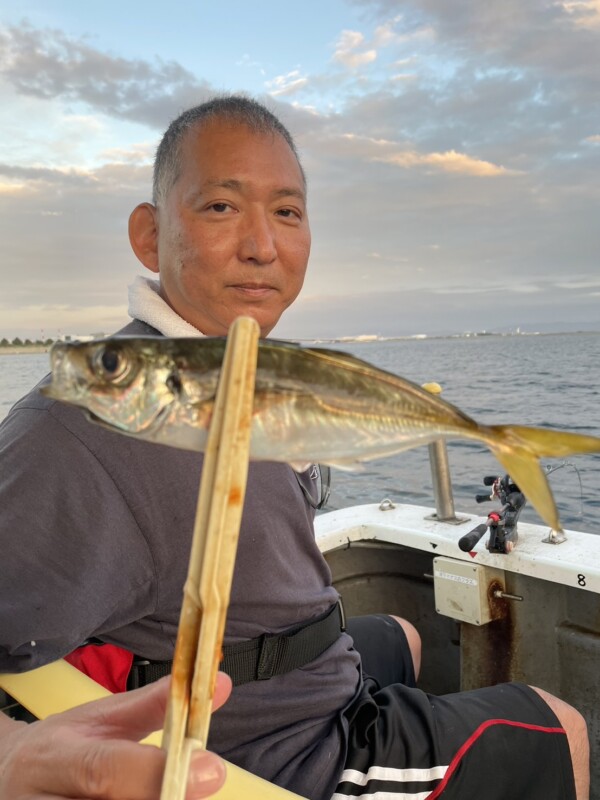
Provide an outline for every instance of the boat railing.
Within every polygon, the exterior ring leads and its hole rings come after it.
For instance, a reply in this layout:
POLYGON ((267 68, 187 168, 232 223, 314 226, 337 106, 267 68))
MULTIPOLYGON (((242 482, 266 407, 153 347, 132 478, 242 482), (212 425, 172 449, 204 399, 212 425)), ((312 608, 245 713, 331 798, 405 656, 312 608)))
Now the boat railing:
MULTIPOLYGON (((430 518, 453 524, 459 524, 465 521, 465 518, 456 518, 452 486, 446 443, 444 439, 439 439, 429 444, 429 456, 436 512, 430 518)), ((437 383, 433 382, 422 385, 426 390, 435 395, 441 394, 443 388, 437 383)))
POLYGON ((457 518, 455 511, 451 477, 446 443, 444 439, 439 439, 429 444, 429 457, 431 472, 435 505, 436 511, 432 518, 452 524, 458 524, 464 522, 465 518, 457 518))

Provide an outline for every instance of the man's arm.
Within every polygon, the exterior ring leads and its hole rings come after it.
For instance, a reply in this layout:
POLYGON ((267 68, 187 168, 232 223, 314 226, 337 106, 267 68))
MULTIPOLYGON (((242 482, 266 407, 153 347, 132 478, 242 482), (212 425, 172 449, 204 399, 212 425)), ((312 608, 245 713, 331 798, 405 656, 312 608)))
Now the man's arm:
MULTIPOLYGON (((25 408, 12 413, 2 426, 0 440, 2 471, 0 478, 0 551, 3 555, 3 579, 0 586, 0 671, 18 672, 40 666, 65 655, 99 630, 115 630, 153 611, 155 605, 154 572, 148 547, 130 510, 113 478, 88 441, 82 441, 80 432, 70 430, 48 410, 25 408)), ((81 417, 80 425, 93 427, 81 417)))

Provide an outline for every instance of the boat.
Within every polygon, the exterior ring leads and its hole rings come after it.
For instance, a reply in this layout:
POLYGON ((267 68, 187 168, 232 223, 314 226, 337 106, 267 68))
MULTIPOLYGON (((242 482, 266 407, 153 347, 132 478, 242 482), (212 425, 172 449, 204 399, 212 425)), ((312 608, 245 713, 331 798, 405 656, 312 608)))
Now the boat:
MULTIPOLYGON (((494 514, 514 507, 498 506, 487 516, 455 514, 445 445, 439 441, 429 446, 436 508, 394 503, 384 497, 380 503, 345 508, 320 515, 316 521, 316 536, 334 574, 334 582, 343 599, 347 615, 384 612, 406 617, 415 625, 422 638, 422 662, 418 686, 427 692, 441 694, 469 690, 509 681, 519 681, 545 689, 577 708, 587 720, 591 752, 591 800, 600 800, 600 690, 597 679, 600 662, 600 536, 568 529, 560 534, 539 525, 517 522, 518 539, 494 552, 493 528, 494 514)), ((488 482, 509 480, 509 476, 490 476, 488 482)))
MULTIPOLYGON (((383 497, 379 503, 354 506, 318 514, 315 524, 317 541, 328 562, 348 615, 384 612, 405 616, 416 626, 422 638, 423 656, 419 687, 438 695, 516 680, 544 688, 575 706, 587 720, 591 747, 591 799, 600 800, 600 690, 597 679, 600 656, 600 536, 567 529, 562 536, 540 525, 517 522, 518 542, 495 550, 486 548, 486 536, 474 543, 481 531, 491 532, 490 515, 475 516, 455 513, 445 443, 429 444, 432 468, 434 507, 400 504, 383 497)), ((0 675, 0 686, 6 693, 2 706, 16 700, 40 716, 71 706, 80 700, 100 696, 106 692, 62 661, 24 675, 0 675)), ((220 800, 237 800, 241 797, 280 800, 297 796, 231 766, 224 788, 214 796, 220 800)), ((506 541, 515 543, 514 526, 506 541)), ((495 476, 508 487, 508 476, 495 476)))

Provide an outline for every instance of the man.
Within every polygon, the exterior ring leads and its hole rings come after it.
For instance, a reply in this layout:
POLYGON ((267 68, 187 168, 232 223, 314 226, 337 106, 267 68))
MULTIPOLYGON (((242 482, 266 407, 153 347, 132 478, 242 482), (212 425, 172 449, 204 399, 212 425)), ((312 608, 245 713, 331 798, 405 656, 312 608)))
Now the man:
MULTIPOLYGON (((80 707, 29 725, 13 721, 0 713, 0 799, 5 800, 34 800, 41 797, 116 800, 159 800, 166 753, 158 748, 137 743, 140 738, 162 727, 165 713, 169 680, 164 679, 147 687, 89 703, 80 707)), ((199 800, 213 794, 222 786, 225 778, 225 767, 221 760, 207 751, 196 751, 192 756, 188 781, 187 800, 199 800)), ((230 681, 220 673, 215 692, 215 709, 224 702, 230 690, 230 681)))
MULTIPOLYGON (((287 464, 253 463, 250 470, 226 633, 226 670, 235 676, 232 698, 213 718, 209 746, 229 760, 313 800, 388 792, 391 799, 426 791, 450 797, 587 798, 587 739, 584 722, 574 709, 538 690, 512 685, 434 699, 412 687, 418 638, 409 625, 381 616, 351 628, 357 643, 340 630, 330 572, 313 539, 314 487, 310 471, 298 476, 287 464), (296 653, 289 669, 263 669, 263 633, 307 636, 312 654, 296 653), (239 642, 258 647, 258 657, 250 670, 239 668, 239 642), (369 677, 363 677, 359 652, 363 652, 369 677), (389 652, 399 654, 389 668, 389 652)), ((21 497, 19 508, 8 511, 10 529, 25 538, 19 547, 5 541, 15 597, 24 572, 32 571, 32 597, 20 598, 6 624, 4 669, 25 669, 63 655, 91 635, 157 661, 171 659, 200 473, 197 455, 136 441, 89 425, 76 410, 30 395, 9 416, 2 439, 13 496, 21 497), (30 508, 38 508, 38 530, 31 529, 30 508), (24 447, 33 456, 24 464, 24 447)), ((123 333, 223 335, 237 315, 253 315, 266 337, 301 289, 310 248, 305 179, 290 135, 265 108, 248 99, 221 98, 185 113, 170 126, 156 154, 154 204, 142 203, 130 219, 130 241, 142 264, 160 277, 158 285, 138 280, 131 293, 130 312, 136 319, 123 333)))

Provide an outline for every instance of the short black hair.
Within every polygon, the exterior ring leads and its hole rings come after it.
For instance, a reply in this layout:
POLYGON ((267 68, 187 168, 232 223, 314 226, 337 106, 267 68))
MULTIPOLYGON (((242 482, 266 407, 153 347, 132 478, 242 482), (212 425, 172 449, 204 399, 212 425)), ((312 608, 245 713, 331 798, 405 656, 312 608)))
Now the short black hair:
POLYGON ((229 94, 217 96, 201 104, 186 110, 169 125, 160 142, 156 152, 153 177, 153 203, 156 205, 164 199, 179 177, 181 166, 181 145, 184 137, 189 129, 213 119, 224 119, 243 124, 255 132, 277 134, 282 136, 289 146, 298 162, 304 184, 306 185, 306 179, 293 138, 287 129, 275 115, 259 102, 246 96, 229 94))

